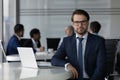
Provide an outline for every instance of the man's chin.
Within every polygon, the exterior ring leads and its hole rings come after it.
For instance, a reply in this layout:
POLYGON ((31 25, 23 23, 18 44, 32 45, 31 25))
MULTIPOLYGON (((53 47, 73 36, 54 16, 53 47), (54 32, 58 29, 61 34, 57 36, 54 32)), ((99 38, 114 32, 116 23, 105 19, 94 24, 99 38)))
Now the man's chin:
POLYGON ((87 31, 83 31, 85 32, 76 32, 80 35, 84 35, 87 31))

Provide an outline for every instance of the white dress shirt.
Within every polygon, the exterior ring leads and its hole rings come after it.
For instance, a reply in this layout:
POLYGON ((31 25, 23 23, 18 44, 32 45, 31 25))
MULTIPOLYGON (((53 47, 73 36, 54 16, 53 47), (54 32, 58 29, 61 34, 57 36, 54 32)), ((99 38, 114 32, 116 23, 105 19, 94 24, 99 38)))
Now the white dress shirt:
MULTIPOLYGON (((88 34, 87 32, 84 36, 80 37, 82 36, 78 36, 80 35, 76 33, 76 40, 77 52, 77 57, 78 55, 78 49, 79 41, 77 37, 84 38, 82 41, 82 48, 83 60, 83 78, 89 78, 89 77, 86 72, 85 69, 84 57, 85 53, 85 49, 88 35, 88 34)), ((70 63, 66 63, 68 64, 65 64, 65 70, 68 71, 70 70, 67 69, 67 65, 70 63)))
POLYGON ((38 41, 37 43, 32 37, 33 48, 38 52, 40 52, 40 50, 37 46, 38 41))

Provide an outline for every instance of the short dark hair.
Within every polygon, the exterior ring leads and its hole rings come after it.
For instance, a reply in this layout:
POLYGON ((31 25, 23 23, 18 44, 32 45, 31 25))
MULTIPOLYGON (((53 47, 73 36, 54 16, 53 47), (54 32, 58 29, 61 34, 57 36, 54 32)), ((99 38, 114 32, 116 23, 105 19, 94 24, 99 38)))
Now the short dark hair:
POLYGON ((14 32, 17 33, 23 31, 24 31, 24 26, 21 24, 16 24, 14 28, 14 32))
POLYGON ((98 33, 99 32, 101 28, 101 24, 97 21, 94 21, 90 23, 90 28, 93 32, 94 33, 98 33))
POLYGON ((74 11, 72 15, 71 20, 73 23, 73 18, 75 14, 82 15, 86 16, 88 21, 89 21, 90 17, 88 13, 87 12, 87 11, 80 9, 78 9, 74 11))
POLYGON ((30 37, 33 37, 35 33, 36 34, 40 34, 40 33, 39 29, 35 28, 31 30, 30 33, 30 37))

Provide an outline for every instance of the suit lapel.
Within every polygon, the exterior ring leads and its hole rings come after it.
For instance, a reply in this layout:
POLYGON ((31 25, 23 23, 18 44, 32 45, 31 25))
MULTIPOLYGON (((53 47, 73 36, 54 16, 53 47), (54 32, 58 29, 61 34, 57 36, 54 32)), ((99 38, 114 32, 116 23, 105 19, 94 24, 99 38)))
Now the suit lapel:
POLYGON ((86 44, 85 53, 85 61, 89 53, 91 48, 91 42, 92 44, 91 39, 92 41, 91 36, 91 35, 92 34, 88 33, 88 36, 86 44))
POLYGON ((77 59, 77 51, 76 40, 76 36, 74 35, 72 39, 71 45, 72 47, 72 53, 74 54, 73 57, 76 63, 77 59))

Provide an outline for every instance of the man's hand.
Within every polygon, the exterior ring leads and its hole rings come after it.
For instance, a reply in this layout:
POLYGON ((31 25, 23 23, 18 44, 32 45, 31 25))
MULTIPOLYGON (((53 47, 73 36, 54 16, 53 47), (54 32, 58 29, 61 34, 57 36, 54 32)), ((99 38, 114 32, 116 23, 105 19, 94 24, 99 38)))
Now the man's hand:
POLYGON ((40 47, 40 52, 43 52, 45 49, 45 47, 40 47))
POLYGON ((78 77, 78 73, 76 69, 70 64, 69 65, 68 63, 67 68, 72 74, 74 79, 77 79, 78 77))

